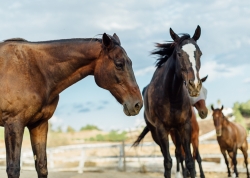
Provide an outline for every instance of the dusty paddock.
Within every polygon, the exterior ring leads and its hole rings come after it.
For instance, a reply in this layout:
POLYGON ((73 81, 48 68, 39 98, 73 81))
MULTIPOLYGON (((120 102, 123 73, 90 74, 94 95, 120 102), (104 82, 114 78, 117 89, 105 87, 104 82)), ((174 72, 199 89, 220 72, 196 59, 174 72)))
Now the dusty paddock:
MULTIPOLYGON (((162 178, 164 177, 162 173, 138 173, 126 172, 110 171, 107 171, 103 172, 85 172, 81 174, 79 174, 76 172, 50 172, 48 178, 100 178, 98 177, 107 178, 162 178)), ((36 172, 34 171, 22 171, 21 174, 20 178, 36 178, 37 176, 36 172)), ((227 174, 225 173, 207 173, 205 174, 206 178, 227 178, 227 174)), ((0 170, 0 177, 3 178, 7 178, 7 176, 5 170, 0 170)), ((243 174, 239 174, 240 178, 242 175, 243 174)), ((176 175, 172 175, 173 178, 176 175)))

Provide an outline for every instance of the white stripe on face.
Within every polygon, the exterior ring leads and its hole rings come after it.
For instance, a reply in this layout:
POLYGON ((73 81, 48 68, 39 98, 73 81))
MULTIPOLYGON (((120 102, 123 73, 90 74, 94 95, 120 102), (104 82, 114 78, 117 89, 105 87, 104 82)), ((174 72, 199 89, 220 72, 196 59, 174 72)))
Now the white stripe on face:
POLYGON ((186 44, 182 46, 182 50, 186 52, 188 54, 190 63, 192 63, 192 67, 194 72, 195 79, 194 82, 195 86, 198 86, 197 69, 196 71, 196 61, 194 55, 194 54, 196 50, 196 49, 195 45, 194 45, 190 43, 188 44, 186 44))

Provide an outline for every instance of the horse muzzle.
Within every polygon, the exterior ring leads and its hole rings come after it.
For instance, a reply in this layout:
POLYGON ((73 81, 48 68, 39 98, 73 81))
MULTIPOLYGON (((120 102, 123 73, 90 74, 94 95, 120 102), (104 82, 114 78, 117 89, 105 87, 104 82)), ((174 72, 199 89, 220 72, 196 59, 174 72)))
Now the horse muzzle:
POLYGON ((123 109, 124 113, 128 116, 134 116, 138 114, 139 114, 140 111, 143 105, 143 103, 144 102, 140 101, 138 102, 137 102, 134 104, 127 103, 123 104, 123 109))
POLYGON ((198 113, 201 118, 201 119, 205 119, 207 117, 208 111, 209 110, 202 110, 198 112, 198 113))
POLYGON ((199 81, 197 86, 195 85, 193 81, 190 80, 187 85, 187 88, 190 96, 192 97, 196 97, 200 95, 200 91, 202 86, 202 82, 200 81, 199 81))
POLYGON ((222 135, 221 129, 216 129, 216 136, 219 137, 222 135))

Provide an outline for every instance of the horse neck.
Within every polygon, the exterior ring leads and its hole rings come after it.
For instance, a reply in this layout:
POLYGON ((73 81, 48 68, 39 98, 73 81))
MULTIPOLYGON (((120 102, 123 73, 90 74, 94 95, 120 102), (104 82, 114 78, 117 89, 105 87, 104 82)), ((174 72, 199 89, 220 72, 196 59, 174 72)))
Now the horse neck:
POLYGON ((100 55, 101 49, 101 43, 97 41, 84 41, 80 42, 79 41, 75 42, 66 42, 43 44, 43 43, 39 45, 39 52, 44 53, 46 57, 42 60, 37 60, 39 66, 40 64, 40 69, 43 74, 50 93, 50 100, 57 96, 61 92, 68 87, 80 80, 89 75, 93 75, 94 73, 96 62, 100 55))
POLYGON ((230 124, 230 121, 223 115, 221 123, 222 127, 228 127, 226 126, 230 124))
POLYGON ((163 84, 165 92, 164 92, 170 100, 170 102, 175 103, 182 103, 183 96, 185 95, 185 91, 183 89, 183 80, 178 74, 177 68, 176 65, 178 65, 176 59, 174 59, 174 53, 163 66, 164 68, 164 82, 163 84))

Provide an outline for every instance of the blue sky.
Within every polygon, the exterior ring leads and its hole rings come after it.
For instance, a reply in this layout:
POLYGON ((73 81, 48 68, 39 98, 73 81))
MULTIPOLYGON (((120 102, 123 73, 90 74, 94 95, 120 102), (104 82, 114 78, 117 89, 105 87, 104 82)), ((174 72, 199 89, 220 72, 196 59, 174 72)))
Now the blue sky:
MULTIPOLYGON (((74 0, 35 1, 27 0, 17 1, 2 1, 0 9, 0 40, 16 37, 21 37, 31 41, 38 41, 73 38, 90 38, 105 32, 109 34, 116 33, 120 38, 122 45, 133 62, 133 67, 138 84, 141 89, 150 82, 153 73, 156 58, 149 53, 154 49, 154 43, 171 40, 169 33, 170 26, 177 33, 188 33, 192 36, 197 25, 201 25, 201 35, 198 44, 203 53, 201 60, 201 76, 209 76, 204 86, 208 89, 207 104, 216 104, 219 98, 225 107, 232 107, 235 101, 244 102, 250 99, 250 57, 249 53, 250 47, 250 0, 232 1, 234 0, 187 1, 153 0, 135 1, 131 0, 123 1, 107 0, 103 1, 97 0, 86 1, 74 0)), ((93 124, 105 130, 134 128, 139 122, 143 122, 143 108, 138 116, 127 117, 123 112, 122 108, 108 91, 97 87, 92 75, 75 84, 61 93, 59 104, 51 121, 55 127, 60 125, 64 128, 69 125, 77 129, 87 124, 93 124)))

